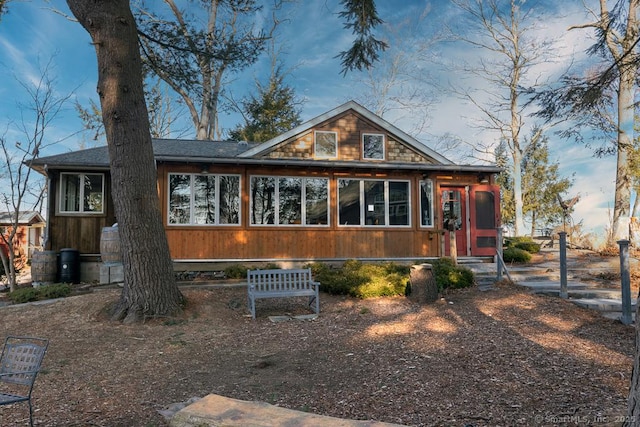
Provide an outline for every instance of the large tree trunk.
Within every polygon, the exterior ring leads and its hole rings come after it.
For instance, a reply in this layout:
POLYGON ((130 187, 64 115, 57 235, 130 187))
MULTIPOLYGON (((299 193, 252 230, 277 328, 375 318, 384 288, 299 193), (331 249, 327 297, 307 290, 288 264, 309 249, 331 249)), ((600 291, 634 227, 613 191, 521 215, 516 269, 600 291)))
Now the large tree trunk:
POLYGON ((150 316, 172 316, 180 311, 183 299, 175 280, 168 245, 163 227, 157 190, 157 178, 151 140, 148 115, 143 93, 141 61, 139 52, 137 30, 128 0, 95 1, 79 0, 66 0, 73 14, 90 35, 96 50, 98 65, 98 88, 110 159, 112 194, 120 232, 124 270, 124 288, 119 302, 113 314, 114 318, 128 323, 150 316))

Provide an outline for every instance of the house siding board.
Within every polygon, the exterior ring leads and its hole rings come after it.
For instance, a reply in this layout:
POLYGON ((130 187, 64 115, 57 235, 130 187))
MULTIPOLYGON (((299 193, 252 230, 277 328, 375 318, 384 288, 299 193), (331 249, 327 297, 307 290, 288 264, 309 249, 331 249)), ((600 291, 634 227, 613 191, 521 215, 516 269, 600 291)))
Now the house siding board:
MULTIPOLYGON (((337 160, 344 161, 360 161, 364 160, 362 152, 362 133, 377 133, 385 135, 385 145, 386 161, 408 163, 437 164, 434 160, 418 152, 414 149, 396 138, 381 127, 353 112, 349 111, 338 117, 320 124, 309 131, 294 137, 280 144, 262 156, 271 159, 312 159, 314 155, 314 131, 321 131, 337 132, 338 144, 337 160)), ((373 160, 372 162, 380 163, 380 160, 373 160)))
POLYGON ((60 178, 60 173, 55 173, 50 194, 56 196, 50 198, 48 205, 49 213, 49 226, 46 247, 49 250, 59 251, 64 248, 71 248, 76 249, 83 254, 100 254, 100 239, 102 228, 113 225, 116 221, 111 192, 110 175, 105 172, 105 213, 98 215, 60 215, 57 211, 57 202, 58 198, 56 185, 60 178))

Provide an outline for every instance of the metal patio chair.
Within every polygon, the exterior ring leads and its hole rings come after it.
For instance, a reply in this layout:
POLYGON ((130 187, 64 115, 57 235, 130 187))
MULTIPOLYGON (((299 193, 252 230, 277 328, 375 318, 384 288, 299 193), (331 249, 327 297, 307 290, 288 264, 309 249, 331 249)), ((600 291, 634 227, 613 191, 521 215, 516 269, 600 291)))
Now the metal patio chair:
POLYGON ((7 405, 22 402, 27 402, 29 407, 29 416, 30 426, 33 427, 33 413, 31 399, 31 394, 35 380, 48 347, 48 340, 39 338, 27 337, 10 337, 6 338, 0 359, 0 405, 7 405))

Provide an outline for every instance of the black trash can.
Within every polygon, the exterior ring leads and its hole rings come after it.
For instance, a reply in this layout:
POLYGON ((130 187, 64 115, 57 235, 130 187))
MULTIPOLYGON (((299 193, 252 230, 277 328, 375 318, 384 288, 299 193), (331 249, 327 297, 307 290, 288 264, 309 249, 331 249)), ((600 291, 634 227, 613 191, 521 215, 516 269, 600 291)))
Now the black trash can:
POLYGON ((58 271, 59 277, 59 281, 65 283, 73 283, 75 284, 80 283, 80 259, 78 250, 70 248, 65 248, 60 250, 58 271))

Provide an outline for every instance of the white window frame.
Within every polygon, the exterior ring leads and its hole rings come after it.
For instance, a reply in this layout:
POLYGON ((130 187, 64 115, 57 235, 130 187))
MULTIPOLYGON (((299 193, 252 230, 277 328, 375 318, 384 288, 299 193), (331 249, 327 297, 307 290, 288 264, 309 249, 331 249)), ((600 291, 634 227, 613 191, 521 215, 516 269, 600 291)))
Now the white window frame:
POLYGON ((351 178, 345 177, 340 180, 359 181, 359 187, 360 220, 360 224, 342 224, 340 220, 340 190, 338 187, 337 203, 338 227, 358 227, 378 229, 381 228, 410 228, 412 223, 411 194, 411 181, 400 179, 369 179, 351 178), (373 181, 376 182, 384 182, 385 223, 385 225, 366 224, 366 214, 367 206, 365 206, 365 200, 364 183, 373 181), (390 225, 390 195, 389 184, 395 182, 407 183, 407 204, 406 208, 408 217, 408 223, 401 225, 398 224, 390 225))
POLYGON ((249 179, 250 206, 249 207, 249 227, 321 227, 325 228, 330 226, 331 215, 330 194, 330 177, 322 177, 286 176, 272 175, 251 175, 249 179), (275 207, 274 224, 255 224, 251 222, 251 209, 253 205, 253 198, 252 183, 254 178, 273 178, 275 181, 275 196, 274 205, 275 207), (302 192, 301 197, 301 218, 300 223, 288 224, 280 224, 280 198, 279 183, 280 179, 300 179, 302 192), (306 192, 306 181, 309 179, 321 179, 326 181, 327 185, 327 220, 326 224, 306 224, 307 217, 306 212, 307 205, 306 192))
POLYGON ((362 158, 366 160, 384 160, 386 157, 386 139, 385 134, 381 133, 367 132, 363 132, 361 138, 361 142, 362 158), (382 137, 382 155, 380 158, 376 157, 366 157, 365 154, 366 153, 365 146, 365 136, 378 136, 382 137))
POLYGON ((228 227, 238 227, 242 225, 242 176, 239 174, 210 174, 196 173, 168 172, 167 177, 167 226, 174 227, 211 227, 215 226, 228 227), (217 222, 205 224, 194 222, 195 211, 194 182, 196 176, 215 177, 216 212, 215 217, 217 222), (169 214, 171 209, 171 175, 186 175, 190 177, 190 181, 189 185, 190 189, 189 214, 189 223, 171 223, 169 214), (237 223, 220 223, 220 177, 238 177, 239 181, 238 190, 238 198, 239 206, 237 223))
POLYGON ((429 179, 424 179, 419 181, 418 192, 418 202, 420 210, 420 214, 419 223, 421 228, 435 228, 435 219, 434 206, 435 208, 434 199, 434 184, 433 180, 429 179), (425 183, 429 183, 430 188, 429 201, 429 209, 431 213, 430 219, 432 223, 427 225, 423 224, 423 217, 422 194, 422 190, 423 184, 427 184, 425 183))
POLYGON ((314 131, 314 156, 317 158, 328 159, 332 159, 337 158, 338 146, 338 132, 332 131, 314 131), (323 154, 318 154, 318 150, 317 137, 320 134, 333 134, 335 138, 334 150, 332 154, 322 155, 323 154))
POLYGON ((104 215, 106 202, 105 195, 105 173, 65 172, 61 172, 59 180, 57 211, 58 214, 67 215, 104 215), (84 176, 100 176, 102 183, 101 193, 102 207, 101 211, 84 211, 84 185, 80 185, 78 198, 80 202, 78 204, 80 210, 64 210, 63 202, 65 197, 65 190, 62 186, 63 176, 68 175, 79 176, 81 182, 84 181, 84 176))

